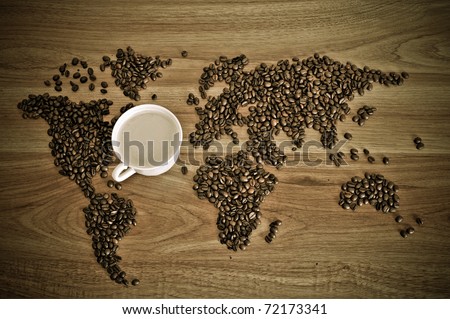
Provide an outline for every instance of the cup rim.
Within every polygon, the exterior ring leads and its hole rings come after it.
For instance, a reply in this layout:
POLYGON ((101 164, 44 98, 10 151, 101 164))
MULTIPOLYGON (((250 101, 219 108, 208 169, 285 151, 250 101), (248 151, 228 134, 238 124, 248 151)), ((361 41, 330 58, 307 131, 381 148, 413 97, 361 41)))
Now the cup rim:
POLYGON ((157 104, 142 104, 134 107, 122 114, 119 118, 114 125, 111 135, 111 142, 113 150, 117 157, 118 157, 119 161, 123 163, 121 159, 122 155, 119 150, 119 147, 112 142, 119 141, 118 136, 121 126, 123 126, 126 121, 135 115, 143 112, 144 111, 149 111, 150 114, 153 111, 157 111, 162 113, 168 116, 173 122, 176 125, 177 129, 174 133, 175 134, 179 131, 179 145, 172 156, 168 158, 167 162, 161 165, 152 167, 128 166, 138 171, 148 171, 159 170, 163 169, 163 172, 168 171, 167 167, 169 166, 169 169, 174 165, 179 155, 181 145, 183 138, 183 134, 181 125, 177 117, 167 108, 157 104))

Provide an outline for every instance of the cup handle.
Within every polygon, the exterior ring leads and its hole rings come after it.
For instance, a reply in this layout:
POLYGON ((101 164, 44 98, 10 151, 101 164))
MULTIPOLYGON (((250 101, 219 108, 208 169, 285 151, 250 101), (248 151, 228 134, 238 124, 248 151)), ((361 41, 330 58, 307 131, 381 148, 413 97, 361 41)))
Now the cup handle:
POLYGON ((115 168, 112 173, 112 176, 115 181, 120 182, 121 182, 133 175, 136 172, 133 168, 129 167, 122 163, 119 163, 115 168))

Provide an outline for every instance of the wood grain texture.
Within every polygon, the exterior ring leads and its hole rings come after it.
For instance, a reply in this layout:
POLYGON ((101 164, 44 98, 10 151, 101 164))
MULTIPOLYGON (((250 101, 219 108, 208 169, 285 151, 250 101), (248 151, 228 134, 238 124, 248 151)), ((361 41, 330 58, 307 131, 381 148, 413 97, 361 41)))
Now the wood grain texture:
MULTIPOLYGON (((450 298, 450 101, 450 4, 446 1, 216 1, 31 1, 5 0, 0 3, 0 280, 0 297, 109 298, 435 298, 450 298), (102 56, 129 45, 142 54, 173 58, 173 66, 163 71, 164 77, 142 93, 146 103, 154 92, 158 95, 158 103, 167 107, 179 117, 186 139, 197 121, 193 108, 184 103, 189 92, 197 93, 197 82, 203 68, 221 55, 233 56, 243 53, 252 61, 248 69, 262 62, 270 63, 295 56, 305 58, 318 51, 340 61, 395 72, 408 71, 411 76, 402 87, 378 87, 351 102, 353 112, 365 103, 379 109, 363 128, 349 120, 338 125, 339 134, 350 130, 355 138, 341 149, 347 152, 351 146, 369 148, 379 162, 372 165, 363 160, 338 168, 331 165, 312 165, 315 160, 326 160, 325 151, 317 147, 318 133, 308 130, 309 156, 304 148, 295 155, 288 150, 288 166, 275 172, 280 182, 261 207, 263 215, 262 225, 252 234, 252 243, 247 251, 234 253, 218 243, 216 225, 217 211, 210 203, 197 199, 192 188, 192 178, 205 153, 184 147, 179 161, 190 161, 188 176, 181 175, 179 165, 159 177, 135 176, 123 183, 122 195, 132 198, 138 210, 138 224, 120 244, 123 267, 131 277, 140 277, 141 286, 127 289, 111 282, 94 258, 90 238, 86 233, 81 209, 88 203, 75 184, 58 174, 48 148, 47 124, 42 120, 23 120, 16 104, 29 95, 47 92, 42 82, 55 74, 58 66, 76 55, 97 68, 102 56), (380 172, 400 186, 400 211, 408 225, 419 215, 426 221, 411 238, 402 239, 393 215, 383 215, 367 205, 355 213, 342 210, 337 204, 341 184, 366 171, 380 172), (269 246, 264 240, 268 225, 276 217, 283 221, 278 238, 269 246), (411 139, 417 134, 423 138, 426 148, 420 152, 415 149, 411 139), (383 155, 390 156, 391 164, 385 167, 380 161, 383 155), (181 50, 189 51, 189 58, 180 58, 181 50)), ((128 101, 116 87, 110 86, 108 97, 114 101, 112 111, 115 115, 128 101)), ((82 90, 76 94, 68 91, 67 85, 62 93, 75 101, 97 99, 98 95, 82 90)), ((107 191, 105 179, 95 178, 97 190, 107 191)), ((99 79, 112 81, 109 74, 97 72, 99 79)))

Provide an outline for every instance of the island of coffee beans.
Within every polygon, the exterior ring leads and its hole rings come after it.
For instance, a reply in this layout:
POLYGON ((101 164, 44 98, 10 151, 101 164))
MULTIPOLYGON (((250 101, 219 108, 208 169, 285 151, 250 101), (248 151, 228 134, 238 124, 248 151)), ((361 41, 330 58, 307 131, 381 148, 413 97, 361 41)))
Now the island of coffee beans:
MULTIPOLYGON (((251 70, 244 70, 250 61, 245 55, 229 58, 222 56, 204 68, 199 81, 199 94, 205 105, 191 92, 186 103, 194 106, 199 119, 195 126, 196 130, 189 135, 189 141, 196 147, 202 146, 206 151, 214 140, 220 140, 223 135, 229 135, 235 145, 241 142, 233 126, 247 126, 248 137, 239 152, 222 157, 213 155, 207 157, 194 176, 194 188, 199 199, 206 199, 218 209, 217 224, 219 241, 231 250, 245 250, 250 243, 252 231, 261 223, 260 205, 273 190, 278 182, 277 177, 263 168, 266 164, 281 169, 287 158, 273 138, 283 131, 292 141, 293 149, 299 148, 304 144, 305 128, 311 128, 320 132, 323 146, 331 149, 338 141, 337 123, 344 120, 351 111, 348 102, 353 100, 355 94, 363 95, 367 91, 371 91, 377 83, 385 86, 402 85, 407 73, 387 73, 366 66, 361 68, 349 62, 343 63, 318 54, 305 59, 280 60, 274 66, 263 63, 251 70), (227 87, 217 96, 208 96, 207 92, 217 81, 226 83, 227 87), (245 116, 239 110, 248 107, 249 115, 245 116)), ((113 193, 97 193, 91 181, 96 175, 108 178, 108 167, 115 159, 111 144, 111 130, 120 115, 108 122, 103 119, 113 102, 107 98, 86 102, 73 102, 66 96, 53 96, 47 93, 41 95, 30 95, 18 104, 24 118, 43 118, 50 126, 47 132, 52 138, 49 147, 60 174, 67 177, 78 185, 89 202, 83 210, 85 216, 87 232, 92 237, 92 247, 98 262, 115 282, 128 286, 130 282, 119 264, 121 259, 117 253, 120 241, 136 224, 136 209, 132 201, 113 193)), ((149 82, 162 77, 160 70, 172 65, 172 60, 138 54, 130 47, 116 51, 115 60, 105 55, 99 68, 102 73, 109 67, 115 83, 129 99, 137 101, 141 99, 140 91, 146 89, 149 82)), ((354 210, 358 205, 370 203, 383 212, 395 212, 398 206, 397 186, 379 174, 368 174, 363 178, 355 177, 342 188, 340 206, 354 210)), ((60 93, 64 80, 68 79, 73 93, 84 86, 94 93, 97 86, 101 94, 108 94, 108 83, 104 81, 97 85, 94 70, 87 62, 75 57, 71 62, 61 65, 51 80, 45 80, 44 84, 60 93)), ((362 126, 376 108, 364 106, 352 120, 362 126)), ((265 239, 270 244, 276 236, 281 220, 270 223, 270 230, 265 239)), ((344 163, 345 153, 339 152, 330 157, 337 167, 344 163)), ((107 187, 121 191, 122 184, 107 180, 107 187)), ((120 108, 121 115, 134 106, 132 102, 120 108)), ((350 158, 355 161, 359 159, 357 150, 352 148, 350 158)), ((410 227, 401 233, 404 238, 415 231, 410 227)), ((187 166, 182 166, 182 174, 188 174, 187 166)), ((137 285, 141 282, 134 278, 130 284, 137 285)), ((185 59, 189 54, 184 50, 180 55, 185 59)), ((415 141, 418 149, 423 147, 420 141, 415 141)), ((353 137, 348 132, 344 137, 349 140, 353 137)), ((421 226, 423 222, 418 216, 417 223, 421 226)), ((150 99, 157 100, 154 93, 150 99)))

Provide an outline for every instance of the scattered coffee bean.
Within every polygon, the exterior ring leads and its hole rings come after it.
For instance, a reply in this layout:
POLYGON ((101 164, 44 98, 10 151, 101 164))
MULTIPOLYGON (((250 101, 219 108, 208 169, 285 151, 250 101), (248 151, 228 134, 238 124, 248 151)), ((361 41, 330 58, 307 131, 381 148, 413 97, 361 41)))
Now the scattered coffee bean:
POLYGON ((72 85, 71 90, 72 88, 73 93, 74 92, 78 91, 79 87, 77 84, 73 84, 75 85, 72 85))
POLYGON ((401 229, 400 234, 403 238, 407 238, 408 237, 408 233, 404 230, 402 230, 401 229))
POLYGON ((82 83, 86 83, 88 80, 89 79, 85 76, 81 76, 80 78, 80 82, 82 83))
POLYGON ((153 94, 151 97, 152 100, 156 100, 157 98, 157 94, 153 94))
POLYGON ((103 170, 100 174, 101 178, 107 178, 108 177, 108 173, 104 171, 103 170))
POLYGON ((108 83, 104 81, 101 82, 101 87, 103 88, 107 88, 108 87, 108 83))
POLYGON ((91 76, 95 73, 94 72, 93 68, 89 67, 87 71, 89 76, 91 76))
POLYGON ((182 166, 181 169, 182 174, 185 175, 188 173, 188 168, 186 166, 182 166))
POLYGON ((403 217, 401 215, 397 215, 399 216, 396 216, 395 220, 397 223, 401 223, 403 221, 403 217))
POLYGON ((350 153, 353 154, 358 154, 358 150, 353 148, 351 150, 350 148, 350 153))
POLYGON ((54 88, 55 90, 59 92, 63 90, 62 89, 61 86, 56 85, 54 88))
POLYGON ((390 161, 388 157, 383 157, 383 163, 386 165, 388 165, 390 161))
POLYGON ((110 180, 108 180, 107 185, 109 188, 113 188, 115 184, 114 181, 110 180))
POLYGON ((417 217, 416 219, 416 223, 420 226, 424 225, 423 224, 423 220, 421 218, 417 217))
POLYGON ((122 185, 119 183, 115 183, 115 187, 117 190, 121 190, 122 189, 122 185))
POLYGON ((56 74, 57 75, 55 75, 52 77, 53 81, 57 81, 60 80, 60 76, 56 74))
POLYGON ((354 161, 360 160, 359 159, 359 155, 357 154, 351 154, 350 158, 354 161))
POLYGON ((415 231, 416 230, 412 227, 410 227, 406 229, 406 232, 410 235, 414 233, 415 231))
POLYGON ((408 79, 409 78, 409 74, 406 72, 402 72, 401 74, 404 79, 408 79))
POLYGON ((73 78, 76 79, 80 78, 81 76, 80 72, 76 72, 73 74, 73 78))
POLYGON ((422 143, 422 139, 420 137, 416 137, 414 140, 414 143, 417 144, 422 143))
POLYGON ((367 160, 368 160, 369 163, 373 164, 375 162, 375 158, 372 156, 368 156, 367 160))
POLYGON ((46 86, 51 86, 51 82, 49 80, 45 80, 44 83, 46 86))
POLYGON ((184 58, 188 56, 188 52, 184 50, 181 52, 181 56, 184 58))
POLYGON ((363 151, 366 156, 370 154, 369 150, 365 149, 363 149, 363 151))
POLYGON ((99 91, 103 94, 106 94, 108 91, 106 89, 102 89, 99 91))
POLYGON ((352 140, 352 134, 351 134, 347 132, 347 133, 344 134, 344 138, 346 138, 348 140, 352 140))
POLYGON ((424 143, 421 142, 421 143, 416 144, 416 148, 419 150, 423 149, 425 147, 424 143))
POLYGON ((75 57, 71 60, 73 61, 71 62, 73 66, 74 66, 78 65, 79 61, 79 59, 75 57))
POLYGON ((88 65, 86 61, 82 61, 81 59, 80 63, 84 70, 85 69, 89 66, 88 65))
POLYGON ((131 283, 133 286, 136 286, 140 284, 140 283, 139 279, 133 279, 131 283))
POLYGON ((89 90, 92 91, 95 89, 95 84, 91 83, 89 85, 89 90))

